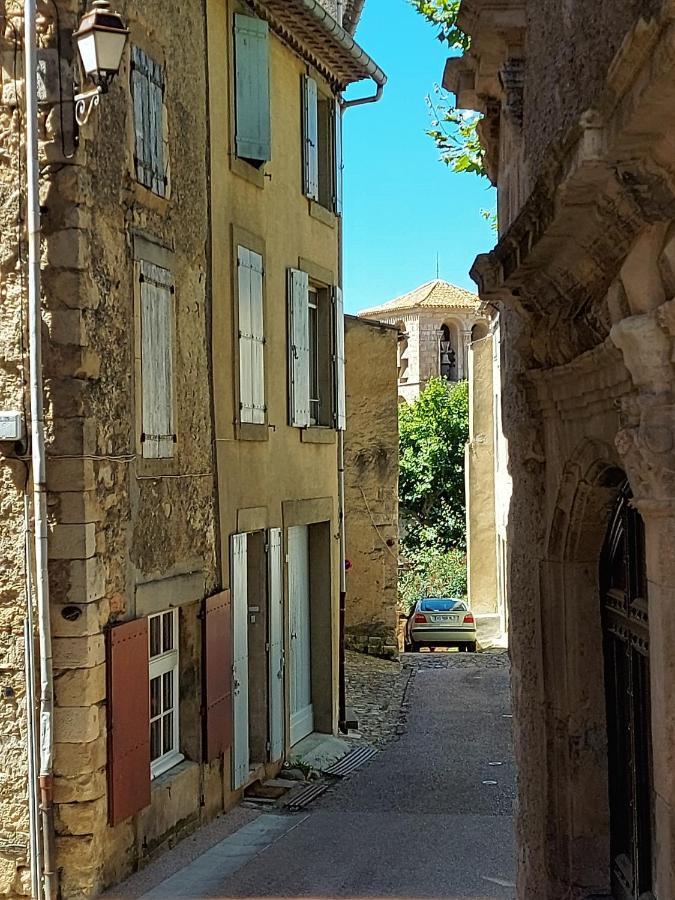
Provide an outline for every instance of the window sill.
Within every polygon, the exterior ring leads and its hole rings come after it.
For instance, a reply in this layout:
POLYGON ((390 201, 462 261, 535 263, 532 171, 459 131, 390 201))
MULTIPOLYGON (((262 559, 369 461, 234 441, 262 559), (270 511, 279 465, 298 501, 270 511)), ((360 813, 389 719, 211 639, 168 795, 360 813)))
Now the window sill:
POLYGON ((241 423, 240 421, 237 425, 237 436, 239 440, 250 441, 269 441, 269 426, 265 424, 241 423))
POLYGON ((335 444, 336 440, 336 433, 332 428, 325 426, 315 426, 301 430, 301 440, 303 443, 324 444, 335 444))
POLYGON ((159 786, 159 779, 184 761, 184 755, 178 752, 176 752, 164 759, 158 761, 156 766, 151 763, 151 778, 153 786, 157 783, 159 786))
POLYGON ((149 188, 135 180, 135 175, 132 174, 132 185, 131 189, 135 200, 144 206, 157 212, 166 213, 169 207, 171 198, 169 188, 165 197, 155 193, 149 188))
POLYGON ((233 173, 260 189, 264 189, 265 185, 265 163, 259 169, 246 161, 232 154, 230 156, 230 166, 233 173))
POLYGON ((334 213, 317 202, 313 200, 309 200, 309 215, 323 224, 334 229, 336 226, 337 218, 334 213))

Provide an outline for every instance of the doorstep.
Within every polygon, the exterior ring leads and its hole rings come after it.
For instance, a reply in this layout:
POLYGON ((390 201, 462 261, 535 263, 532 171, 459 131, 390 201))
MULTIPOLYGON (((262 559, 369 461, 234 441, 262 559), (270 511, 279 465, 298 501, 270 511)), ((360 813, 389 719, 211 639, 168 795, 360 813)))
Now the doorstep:
POLYGON ((314 732, 292 747, 289 753, 289 764, 291 768, 298 764, 303 767, 318 771, 322 771, 329 768, 345 756, 353 749, 353 743, 343 738, 314 732))

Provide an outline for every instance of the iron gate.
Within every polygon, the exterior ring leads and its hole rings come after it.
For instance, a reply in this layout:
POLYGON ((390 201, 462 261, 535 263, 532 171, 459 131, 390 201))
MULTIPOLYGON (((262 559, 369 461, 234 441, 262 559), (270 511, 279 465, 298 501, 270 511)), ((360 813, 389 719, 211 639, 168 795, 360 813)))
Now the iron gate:
POLYGON ((652 873, 653 821, 653 796, 649 648, 649 628, 644 526, 639 513, 631 505, 631 492, 626 484, 621 492, 608 533, 601 563, 602 612, 607 710, 609 781, 611 872, 612 895, 619 900, 654 900, 652 873))

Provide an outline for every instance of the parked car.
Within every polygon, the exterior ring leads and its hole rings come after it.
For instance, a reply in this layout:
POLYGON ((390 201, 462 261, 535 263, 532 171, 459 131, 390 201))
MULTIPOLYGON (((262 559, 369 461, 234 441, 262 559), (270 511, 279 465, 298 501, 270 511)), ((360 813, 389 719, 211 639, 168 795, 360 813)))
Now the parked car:
POLYGON ((410 613, 405 628, 405 650, 415 652, 424 647, 438 647, 457 646, 460 651, 476 652, 477 638, 475 618, 465 600, 454 598, 439 598, 427 597, 417 601, 410 613))

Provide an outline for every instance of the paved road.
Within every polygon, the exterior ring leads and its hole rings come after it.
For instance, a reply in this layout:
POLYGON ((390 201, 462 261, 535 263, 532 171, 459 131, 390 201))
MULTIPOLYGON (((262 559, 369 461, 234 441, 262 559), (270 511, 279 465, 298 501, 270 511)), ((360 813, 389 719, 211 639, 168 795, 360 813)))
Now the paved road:
POLYGON ((508 672, 503 654, 421 654, 404 661, 414 668, 407 696, 408 711, 405 732, 369 763, 314 804, 306 818, 299 817, 287 824, 295 826, 279 836, 275 832, 278 817, 264 816, 271 832, 253 835, 249 839, 263 851, 233 872, 232 859, 243 851, 230 845, 228 860, 218 847, 188 867, 182 889, 169 891, 170 881, 154 889, 153 896, 248 897, 344 897, 515 898, 512 812, 515 776, 512 757, 508 672))

